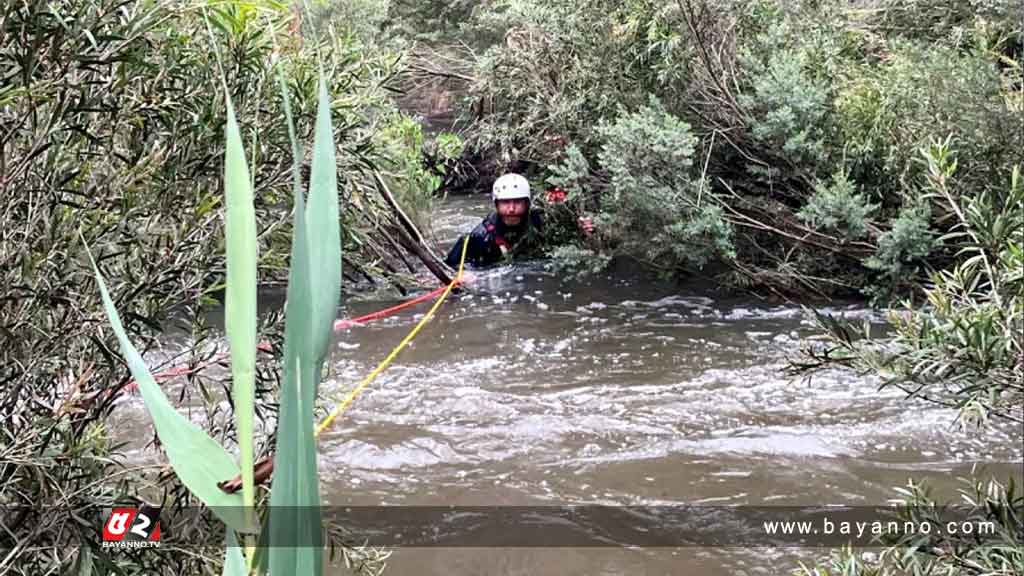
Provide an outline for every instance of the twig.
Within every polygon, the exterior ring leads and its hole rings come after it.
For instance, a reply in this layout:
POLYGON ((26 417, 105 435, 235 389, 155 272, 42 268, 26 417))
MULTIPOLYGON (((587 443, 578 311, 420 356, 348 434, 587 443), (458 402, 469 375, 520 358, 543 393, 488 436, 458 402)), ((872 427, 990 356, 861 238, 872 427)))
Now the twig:
POLYGON ((694 15, 692 6, 690 0, 678 0, 678 4, 683 14, 685 21, 699 48, 700 59, 703 65, 712 81, 721 93, 720 97, 737 115, 742 121, 745 117, 745 113, 736 102, 734 97, 730 91, 721 83, 719 76, 714 69, 706 45, 706 41, 698 30, 694 21, 694 15))
POLYGON ((401 241, 405 235, 408 243, 405 247, 412 252, 421 260, 428 270, 436 276, 442 283, 447 284, 451 282, 451 277, 446 271, 440 260, 429 250, 423 237, 411 220, 399 206, 377 170, 371 170, 378 190, 397 218, 401 225, 399 237, 401 241))

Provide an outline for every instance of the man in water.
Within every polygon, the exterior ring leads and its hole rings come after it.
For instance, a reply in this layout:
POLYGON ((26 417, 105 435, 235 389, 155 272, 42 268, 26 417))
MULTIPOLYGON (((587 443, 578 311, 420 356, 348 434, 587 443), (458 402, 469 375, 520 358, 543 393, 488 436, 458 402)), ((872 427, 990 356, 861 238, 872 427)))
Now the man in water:
MULTIPOLYGON (((489 266, 516 256, 529 254, 540 248, 540 236, 542 224, 539 210, 530 210, 531 196, 529 182, 522 175, 511 173, 502 176, 496 180, 492 188, 492 197, 496 209, 469 233, 469 240, 466 250, 466 264, 476 268, 489 266)), ((273 472, 274 466, 273 457, 268 457, 257 463, 254 471, 255 483, 259 484, 267 480, 273 472)), ((451 268, 458 269, 465 236, 461 236, 454 244, 445 261, 451 268)), ((217 483, 221 490, 227 493, 235 493, 243 487, 240 474, 233 479, 217 483)), ((583 233, 589 235, 593 230, 592 220, 587 216, 577 221, 583 233)), ((463 282, 468 283, 476 279, 468 272, 463 275, 463 282)), ((559 201, 564 200, 564 191, 559 201)))
MULTIPOLYGON (((497 178, 492 188, 492 197, 496 209, 470 232, 466 253, 466 265, 476 268, 486 267, 517 256, 526 256, 536 252, 540 247, 542 224, 540 210, 530 210, 531 193, 528 181, 520 174, 510 173, 497 178)), ((453 268, 458 269, 464 237, 459 237, 449 252, 445 262, 453 268)), ((593 231, 591 218, 581 218, 579 224, 585 235, 593 231)))

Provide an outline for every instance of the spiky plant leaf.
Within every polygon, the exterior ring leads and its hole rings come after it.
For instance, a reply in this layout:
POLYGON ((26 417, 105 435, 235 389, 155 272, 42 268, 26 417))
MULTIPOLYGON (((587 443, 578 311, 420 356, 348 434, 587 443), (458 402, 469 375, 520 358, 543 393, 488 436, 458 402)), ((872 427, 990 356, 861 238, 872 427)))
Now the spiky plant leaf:
POLYGON ((313 405, 305 400, 309 395, 307 391, 313 387, 316 363, 313 356, 312 309, 311 305, 309 259, 302 194, 295 198, 294 232, 287 295, 283 377, 281 387, 270 516, 268 526, 270 533, 269 573, 274 574, 308 574, 318 576, 321 568, 319 495, 315 443, 313 436, 313 405))
MULTIPOLYGON (((328 98, 321 70, 319 101, 309 207, 306 207, 300 187, 296 184, 294 229, 286 308, 284 363, 275 462, 275 475, 268 529, 270 534, 269 569, 270 574, 322 574, 322 527, 313 413, 317 384, 328 346, 340 290, 340 238, 333 142, 328 98)), ((287 92, 281 83, 290 124, 291 117, 287 92)), ((294 127, 289 125, 289 132, 294 139, 294 127)), ((299 145, 293 139, 293 148, 298 151, 299 145)))
POLYGON ((339 298, 341 278, 341 243, 340 239, 335 148, 331 123, 331 107, 322 68, 318 86, 318 108, 316 120, 308 206, 306 212, 306 220, 310 244, 313 335, 315 357, 321 359, 325 356, 331 336, 339 298))
POLYGON ((253 195, 240 134, 230 96, 226 96, 227 112, 225 170, 226 222, 225 230, 226 250, 226 283, 225 326, 231 354, 232 389, 242 472, 242 498, 247 511, 254 507, 254 438, 255 360, 257 341, 257 298, 256 293, 257 271, 257 243, 253 195))
POLYGON ((176 475, 195 497, 211 508, 216 515, 231 528, 245 532, 252 531, 245 523, 241 495, 225 493, 217 486, 218 482, 231 478, 240 473, 233 457, 198 426, 182 415, 172 406, 146 366, 140 354, 128 338, 98 267, 89 252, 96 279, 107 316, 118 340, 124 357, 141 393, 143 400, 153 422, 158 437, 176 475))

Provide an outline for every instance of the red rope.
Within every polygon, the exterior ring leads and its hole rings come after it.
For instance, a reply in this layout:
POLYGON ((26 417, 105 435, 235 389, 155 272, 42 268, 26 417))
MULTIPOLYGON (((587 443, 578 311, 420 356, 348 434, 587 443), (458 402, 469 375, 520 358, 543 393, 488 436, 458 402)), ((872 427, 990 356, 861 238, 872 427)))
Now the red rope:
MULTIPOLYGON (((341 319, 334 322, 333 329, 337 331, 359 325, 391 315, 405 308, 413 306, 432 299, 446 290, 446 286, 442 286, 432 291, 402 303, 352 319, 341 319)), ((154 379, 158 382, 178 376, 194 373, 227 359, 230 353, 222 353, 205 362, 199 364, 194 367, 178 366, 153 374, 154 379)), ((257 349, 264 352, 271 352, 271 345, 267 342, 258 343, 257 349)), ((137 382, 133 380, 124 386, 125 390, 133 391, 137 389, 137 382)))
POLYGON ((334 330, 340 330, 355 325, 360 325, 370 321, 385 317, 405 308, 410 307, 431 299, 443 292, 447 286, 442 286, 430 292, 415 298, 391 307, 361 316, 354 319, 342 319, 335 322, 334 326, 334 330))

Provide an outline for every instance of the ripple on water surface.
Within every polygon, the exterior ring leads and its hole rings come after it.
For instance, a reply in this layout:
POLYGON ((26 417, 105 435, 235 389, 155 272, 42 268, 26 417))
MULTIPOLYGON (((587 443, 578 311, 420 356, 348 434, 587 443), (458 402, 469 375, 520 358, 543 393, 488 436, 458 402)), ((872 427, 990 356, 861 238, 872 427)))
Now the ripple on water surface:
MULTIPOLYGON (((491 482, 520 492, 523 501, 691 501, 727 497, 740 504, 798 498, 809 481, 818 483, 813 493, 836 502, 848 497, 885 498, 891 485, 903 484, 907 476, 966 469, 973 462, 1013 463, 1022 457, 1011 427, 997 427, 979 434, 954 428, 955 412, 923 404, 903 402, 899 393, 877 391, 877 381, 837 369, 820 373, 809 382, 785 376, 786 361, 798 348, 800 338, 813 333, 801 308, 734 306, 705 295, 658 294, 656 288, 612 282, 601 285, 565 285, 549 274, 511 269, 481 281, 485 291, 449 303, 424 337, 357 402, 344 425, 323 442, 328 460, 343 465, 335 475, 339 484, 380 471, 413 471, 433 487, 429 493, 401 481, 381 488, 394 498, 435 503, 451 501, 444 487, 491 482)), ((353 330, 343 338, 360 342, 359 353, 335 352, 336 369, 344 375, 365 372, 412 323, 412 314, 403 321, 353 330)), ((827 311, 881 323, 882 315, 858 307, 831 307, 827 311)))
MULTIPOLYGON (((321 440, 321 467, 326 500, 339 504, 444 504, 505 505, 537 503, 690 504, 880 504, 911 477, 928 479, 940 492, 953 497, 957 478, 978 462, 1000 475, 1020 473, 1021 439, 1017 426, 996 426, 979 433, 957 429, 954 411, 902 400, 899 393, 877 391, 878 381, 835 369, 819 373, 810 382, 786 376, 786 363, 814 331, 799 306, 749 306, 651 283, 619 279, 564 282, 540 268, 512 268, 482 275, 477 292, 452 299, 407 350, 358 399, 321 440)), ((394 558, 398 573, 650 573, 688 570, 703 574, 763 573, 785 551, 762 551, 753 556, 713 550, 655 553, 647 551, 590 550, 576 558, 571 549, 477 555, 468 550, 402 552, 394 558)), ((342 332, 337 339, 330 379, 322 386, 331 402, 340 398, 403 338, 423 311, 417 310, 342 332)), ((827 311, 881 324, 882 315, 856 306, 832 306, 827 311)), ((142 415, 138 399, 128 401, 120 412, 125 421, 142 415)), ((387 304, 362 302, 350 305, 345 315, 358 315, 387 304)))

